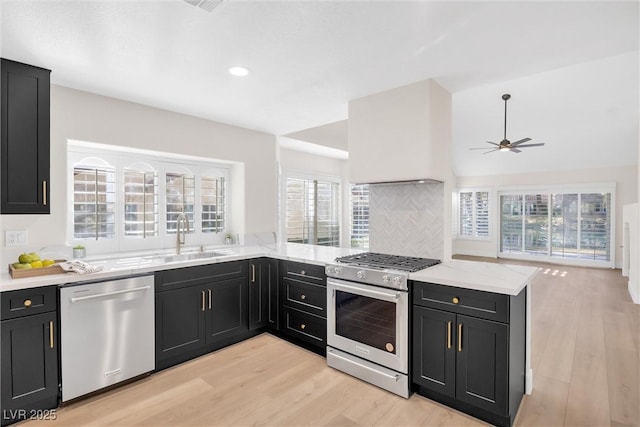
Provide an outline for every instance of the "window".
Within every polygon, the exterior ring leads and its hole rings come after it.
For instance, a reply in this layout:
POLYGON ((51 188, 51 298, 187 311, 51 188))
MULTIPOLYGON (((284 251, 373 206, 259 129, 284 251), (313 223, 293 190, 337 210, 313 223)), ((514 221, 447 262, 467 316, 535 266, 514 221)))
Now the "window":
POLYGON ((158 213, 157 172, 151 171, 125 169, 123 174, 124 180, 124 235, 128 237, 143 238, 154 237, 158 235, 158 213))
POLYGON ((458 199, 458 235, 466 237, 489 237, 489 195, 488 191, 468 191, 464 190, 459 192, 458 199))
POLYGON ((351 214, 351 232, 350 237, 351 243, 351 247, 357 248, 368 249, 369 245, 369 184, 361 184, 359 185, 351 185, 350 190, 351 214))
POLYGON ((194 176, 186 173, 168 173, 166 175, 166 230, 167 234, 175 234, 177 231, 177 222, 179 214, 184 213, 188 221, 189 234, 194 233, 194 227, 195 189, 195 181, 194 176))
POLYGON ((286 219, 287 241, 290 242, 323 245, 328 246, 339 246, 340 235, 339 216, 339 184, 335 182, 310 179, 288 178, 286 182, 286 219))
POLYGON ((97 240, 101 238, 113 239, 115 235, 115 175, 114 170, 106 167, 76 166, 73 170, 73 223, 74 229, 73 234, 75 239, 92 239, 97 240))
POLYGON ((230 219, 227 213, 229 200, 230 166, 207 159, 140 150, 76 141, 68 141, 67 161, 70 166, 67 190, 73 197, 69 197, 67 226, 70 243, 85 245, 90 253, 103 253, 117 251, 175 248, 178 216, 183 213, 188 218, 189 230, 185 245, 224 244, 224 233, 229 232, 230 219))
POLYGON ((558 193, 536 192, 531 194, 504 194, 500 196, 501 215, 500 222, 501 235, 500 252, 510 254, 520 254, 528 256, 545 256, 555 258, 569 258, 596 261, 610 261, 611 242, 612 192, 576 192, 558 193))
POLYGON ((218 233, 224 231, 225 217, 225 182, 224 177, 203 177, 201 180, 201 198, 202 220, 202 233, 218 233))

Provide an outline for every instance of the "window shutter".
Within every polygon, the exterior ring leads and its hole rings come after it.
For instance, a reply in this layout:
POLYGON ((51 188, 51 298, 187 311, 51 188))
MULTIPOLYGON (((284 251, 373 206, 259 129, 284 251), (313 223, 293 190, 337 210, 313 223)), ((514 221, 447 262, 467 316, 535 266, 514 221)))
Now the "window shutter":
POLYGON ((166 230, 167 234, 175 234, 177 230, 177 218, 182 211, 188 219, 190 233, 194 233, 194 221, 195 189, 195 180, 193 176, 189 176, 185 174, 167 173, 166 176, 166 230))
POLYGON ((350 193, 351 197, 351 247, 366 249, 369 247, 369 184, 360 184, 358 185, 351 185, 351 189, 350 193))
POLYGON ((143 238, 157 236, 158 232, 158 188, 157 175, 155 172, 151 172, 128 170, 124 170, 124 236, 143 238))
POLYGON ((104 168, 74 167, 74 239, 113 239, 115 235, 115 175, 114 170, 104 168))
POLYGON ((218 233, 224 231, 225 227, 225 181, 223 177, 216 178, 214 177, 203 177, 201 180, 201 196, 202 218, 202 233, 218 233))
POLYGON ((489 192, 475 192, 475 231, 474 235, 481 237, 489 237, 489 192))

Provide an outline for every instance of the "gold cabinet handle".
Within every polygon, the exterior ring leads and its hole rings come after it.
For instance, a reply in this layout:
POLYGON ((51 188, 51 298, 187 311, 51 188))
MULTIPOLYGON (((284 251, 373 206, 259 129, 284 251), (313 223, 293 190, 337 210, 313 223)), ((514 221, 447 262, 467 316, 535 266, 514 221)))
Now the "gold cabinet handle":
POLYGON ((23 303, 24 307, 30 307, 32 305, 32 301, 29 299, 25 299, 23 303))
POLYGON ((306 295, 302 294, 301 296, 301 300, 305 300, 306 299, 306 295))
POLYGON ((453 304, 458 304, 460 300, 459 299, 458 297, 453 297, 452 300, 453 304))
POLYGON ((451 330, 452 322, 450 321, 448 321, 447 326, 447 349, 451 349, 452 345, 452 337, 451 330))
POLYGON ((301 270, 301 273, 299 274, 304 275, 306 274, 305 270, 301 270))
POLYGON ((43 190, 43 205, 46 206, 47 204, 47 181, 45 180, 44 179, 42 184, 43 190))
POLYGON ((255 264, 251 264, 252 273, 252 277, 251 282, 254 283, 255 283, 256 279, 255 274, 255 264))
POLYGON ((202 305, 201 309, 204 313, 205 309, 205 291, 203 291, 205 290, 201 291, 202 301, 202 305))
POLYGON ((463 326, 464 325, 460 324, 458 326, 458 352, 461 352, 462 350, 462 330, 463 326))
POLYGON ((301 329, 305 330, 304 329, 306 328, 306 325, 305 324, 301 324, 301 329))
POLYGON ((49 332, 50 348, 53 349, 54 347, 54 326, 53 321, 50 321, 49 324, 49 332))
POLYGON ((212 293, 211 289, 208 289, 208 307, 210 311, 212 308, 212 293))

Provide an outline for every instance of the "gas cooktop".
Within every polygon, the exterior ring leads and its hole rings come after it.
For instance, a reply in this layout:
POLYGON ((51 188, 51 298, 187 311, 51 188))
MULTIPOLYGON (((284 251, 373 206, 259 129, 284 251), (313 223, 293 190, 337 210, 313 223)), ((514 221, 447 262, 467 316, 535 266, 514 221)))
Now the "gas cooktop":
POLYGON ((440 263, 439 260, 433 259, 393 255, 371 252, 367 252, 340 257, 335 259, 336 262, 347 265, 381 269, 389 269, 412 272, 418 271, 440 263))

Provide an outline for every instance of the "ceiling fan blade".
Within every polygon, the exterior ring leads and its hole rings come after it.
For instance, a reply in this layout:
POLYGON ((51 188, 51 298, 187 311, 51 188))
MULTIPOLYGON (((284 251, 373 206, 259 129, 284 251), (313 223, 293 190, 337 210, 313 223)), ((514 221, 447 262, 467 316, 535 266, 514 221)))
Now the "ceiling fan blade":
POLYGON ((522 151, 520 150, 512 147, 511 149, 510 147, 510 151, 514 152, 515 153, 519 153, 522 151))
POLYGON ((483 154, 493 153, 492 152, 498 151, 500 150, 494 149, 491 150, 484 153, 483 154))
POLYGON ((532 139, 530 138, 523 138, 523 139, 516 141, 512 143, 511 142, 511 146, 516 146, 529 141, 532 139))
POLYGON ((542 146, 546 145, 543 143, 536 143, 532 144, 521 145, 517 148, 531 147, 542 146))
POLYGON ((489 141, 485 141, 488 143, 499 147, 500 145, 500 144, 489 141))
POLYGON ((472 147, 474 148, 469 148, 469 150, 486 150, 489 148, 487 147, 472 147))

